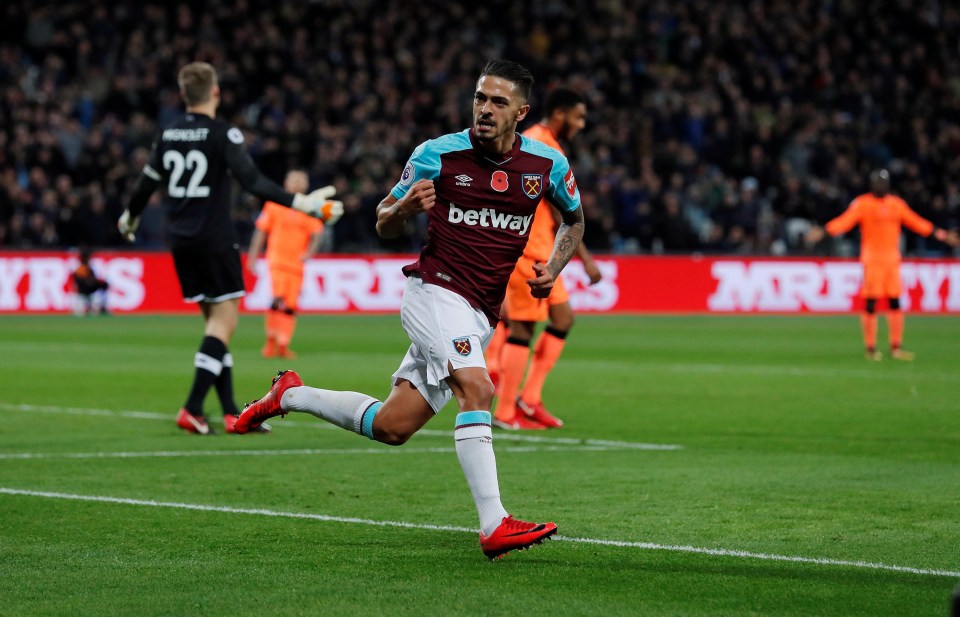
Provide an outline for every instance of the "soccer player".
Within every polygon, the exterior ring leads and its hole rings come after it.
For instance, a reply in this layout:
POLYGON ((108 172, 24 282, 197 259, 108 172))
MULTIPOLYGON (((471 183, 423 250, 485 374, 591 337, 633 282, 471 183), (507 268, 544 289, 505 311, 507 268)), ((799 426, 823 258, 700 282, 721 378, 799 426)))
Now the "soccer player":
POLYGON ((72 279, 77 295, 77 304, 75 308, 76 314, 80 316, 87 314, 98 307, 101 314, 108 315, 108 310, 106 304, 106 293, 109 286, 107 282, 96 275, 90 263, 92 253, 88 247, 82 247, 79 254, 80 264, 72 274, 72 279))
POLYGON ((160 132, 118 224, 121 234, 132 242, 142 213, 152 194, 162 183, 166 189, 172 255, 185 302, 199 303, 205 324, 204 337, 194 359, 194 380, 186 401, 177 416, 176 425, 188 432, 207 435, 213 432, 203 412, 203 401, 210 388, 215 386, 223 412, 226 432, 232 432, 238 411, 233 396, 232 373, 233 359, 228 346, 238 321, 239 300, 245 293, 237 241, 230 216, 231 175, 247 190, 260 198, 302 211, 331 223, 342 214, 342 203, 327 201, 333 192, 330 186, 307 195, 290 193, 260 174, 244 145, 244 137, 240 129, 214 119, 221 95, 216 70, 207 63, 196 62, 185 65, 178 73, 178 83, 187 111, 160 132))
MULTIPOLYGON (((289 348, 296 324, 296 311, 303 280, 304 263, 317 253, 322 238, 323 222, 316 218, 273 202, 267 201, 257 219, 255 230, 248 250, 247 267, 251 272, 256 273, 256 262, 266 241, 267 245, 266 255, 271 279, 273 298, 271 306, 265 317, 266 342, 261 352, 264 358, 278 357, 292 359, 297 356, 289 348)), ((293 170, 287 173, 283 188, 292 193, 305 192, 310 184, 307 174, 301 170, 293 170)))
POLYGON ((392 378, 392 390, 384 402, 364 394, 306 387, 294 371, 281 371, 267 395, 244 409, 236 426, 238 433, 250 430, 266 419, 293 411, 309 413, 341 427, 386 444, 402 445, 455 396, 460 412, 456 417, 454 436, 456 452, 479 513, 481 550, 491 559, 539 543, 557 531, 554 523, 532 523, 512 518, 501 503, 492 436, 490 408, 495 391, 485 367, 483 352, 495 326, 509 276, 527 241, 529 230, 540 196, 545 195, 562 213, 553 253, 546 264, 536 264, 527 285, 532 296, 546 298, 563 267, 575 253, 584 229, 578 188, 567 160, 556 150, 516 133, 516 124, 526 116, 533 77, 524 67, 510 61, 494 60, 483 69, 473 98, 473 128, 425 142, 414 150, 397 184, 378 206, 377 233, 385 239, 398 236, 410 218, 426 212, 429 238, 416 262, 402 268, 408 278, 401 308, 401 323, 412 344, 392 378))
MULTIPOLYGON (((493 424, 506 429, 537 429, 562 427, 562 421, 546 410, 542 402, 542 391, 546 378, 561 354, 574 320, 568 293, 561 279, 556 280, 549 296, 545 299, 533 298, 525 282, 533 276, 534 264, 547 262, 552 251, 557 221, 553 209, 547 200, 542 200, 538 206, 530 232, 530 238, 509 280, 504 305, 506 320, 499 323, 486 355, 490 373, 498 389, 498 400, 493 424), (549 323, 537 339, 529 369, 530 346, 536 324, 549 318, 549 323)), ((583 96, 570 88, 558 87, 550 92, 545 99, 543 120, 522 133, 563 153, 559 139, 570 140, 586 126, 587 108, 583 96)), ((577 252, 593 285, 601 280, 601 274, 585 245, 580 242, 577 252)))
MULTIPOLYGON (((900 307, 901 284, 900 271, 901 259, 900 244, 902 224, 921 236, 931 236, 955 246, 957 241, 956 234, 934 227, 933 223, 919 216, 899 197, 890 194, 890 176, 886 169, 872 171, 870 178, 870 191, 855 198, 846 211, 825 225, 826 234, 837 236, 847 232, 859 224, 861 239, 860 259, 863 265, 864 277, 862 292, 865 302, 861 322, 866 358, 872 361, 882 360, 882 353, 876 349, 877 329, 877 301, 885 298, 888 305, 887 320, 891 358, 907 361, 914 360, 914 354, 902 348, 904 317, 900 307)), ((816 242, 823 237, 823 228, 814 228, 808 234, 808 242, 816 242)))

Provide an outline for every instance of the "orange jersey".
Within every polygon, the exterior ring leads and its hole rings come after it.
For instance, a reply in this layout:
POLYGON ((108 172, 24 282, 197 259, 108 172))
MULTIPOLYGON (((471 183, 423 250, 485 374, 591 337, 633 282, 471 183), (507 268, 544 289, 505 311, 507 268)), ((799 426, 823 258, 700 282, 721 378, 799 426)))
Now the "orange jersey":
POLYGON ((256 228, 268 235, 266 255, 270 268, 281 268, 301 272, 303 267, 302 256, 306 253, 313 235, 322 232, 323 224, 320 220, 293 209, 267 201, 256 221, 256 228))
POLYGON ((900 197, 888 194, 880 198, 869 192, 855 198, 845 212, 826 224, 826 230, 830 235, 835 236, 850 231, 854 226, 859 225, 861 236, 861 260, 865 262, 899 262, 901 258, 900 245, 901 225, 904 225, 916 233, 927 237, 934 231, 934 225, 914 212, 900 197))
MULTIPOLYGON (((547 262, 554 248, 556 233, 556 223, 552 206, 546 200, 542 200, 538 206, 530 229, 528 242, 523 254, 534 261, 547 262)), ((563 150, 552 131, 542 124, 537 124, 524 131, 523 135, 537 140, 557 150, 563 154, 563 150)))

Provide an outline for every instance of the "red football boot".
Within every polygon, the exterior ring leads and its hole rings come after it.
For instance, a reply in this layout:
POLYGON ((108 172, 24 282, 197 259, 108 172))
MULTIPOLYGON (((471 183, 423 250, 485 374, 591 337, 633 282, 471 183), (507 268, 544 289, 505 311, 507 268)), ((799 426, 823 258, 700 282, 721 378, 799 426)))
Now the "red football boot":
POLYGON ((493 426, 507 430, 545 430, 547 427, 537 422, 518 410, 513 419, 509 420, 505 420, 495 417, 492 421, 493 426))
POLYGON ((178 427, 188 432, 203 435, 207 435, 214 434, 206 419, 203 415, 197 416, 191 415, 186 408, 181 408, 176 419, 176 423, 178 427))
POLYGON ((523 550, 535 544, 539 544, 557 532, 557 527, 553 522, 539 524, 515 519, 508 514, 490 536, 480 535, 480 543, 483 553, 492 560, 500 557, 512 550, 523 550))
POLYGON ((518 397, 516 403, 517 410, 525 415, 530 419, 548 428, 559 428, 563 426, 563 421, 553 415, 546 410, 541 402, 533 404, 529 404, 518 397))
MULTIPOLYGON (((228 414, 223 415, 225 432, 229 434, 234 434, 238 432, 235 429, 236 423, 239 418, 239 415, 228 414)), ((264 422, 257 427, 251 428, 249 432, 266 434, 271 432, 271 426, 264 422)))
POLYGON ((273 384, 267 394, 262 398, 247 405, 234 424, 234 431, 238 434, 244 434, 254 430, 270 417, 283 416, 287 413, 282 410, 280 404, 283 393, 289 388, 302 386, 303 382, 296 372, 287 370, 288 371, 279 371, 277 376, 273 380, 273 384))

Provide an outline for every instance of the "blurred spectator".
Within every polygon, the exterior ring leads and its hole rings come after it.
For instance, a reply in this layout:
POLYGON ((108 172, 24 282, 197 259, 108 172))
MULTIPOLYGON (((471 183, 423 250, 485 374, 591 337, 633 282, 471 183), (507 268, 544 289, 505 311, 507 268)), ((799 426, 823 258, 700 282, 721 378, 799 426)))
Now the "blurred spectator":
MULTIPOLYGON (((572 85, 588 97, 592 120, 571 154, 591 223, 589 246, 614 251, 711 251, 778 254, 802 251, 798 230, 834 217, 864 188, 861 180, 872 167, 887 166, 894 186, 924 216, 955 225, 960 211, 956 186, 960 165, 960 6, 954 2, 886 0, 870 3, 754 0, 744 3, 638 0, 515 3, 497 0, 482 5, 391 2, 387 0, 256 0, 185 3, 46 0, 42 3, 0 2, 0 247, 121 244, 113 225, 139 171, 152 136, 181 110, 175 70, 190 60, 206 60, 217 66, 225 86, 221 115, 244 129, 257 165, 275 180, 290 166, 309 169, 312 184, 340 181, 348 212, 332 233, 333 251, 414 251, 423 241, 421 228, 387 244, 377 239, 371 220, 379 196, 400 177, 409 143, 466 127, 475 71, 490 57, 507 57, 527 65, 538 78, 533 108, 556 82, 572 85)), ((259 206, 238 194, 235 224, 246 239, 259 206)), ((162 215, 143 218, 140 247, 162 244, 162 215)), ((911 239, 913 252, 944 255, 948 248, 911 239)))

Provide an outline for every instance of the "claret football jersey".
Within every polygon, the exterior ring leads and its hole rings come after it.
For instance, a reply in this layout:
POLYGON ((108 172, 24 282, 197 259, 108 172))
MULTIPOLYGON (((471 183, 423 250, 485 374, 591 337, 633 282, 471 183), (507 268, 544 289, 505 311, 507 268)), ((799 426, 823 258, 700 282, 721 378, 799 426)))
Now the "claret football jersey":
POLYGON ((437 197, 435 205, 428 213, 428 237, 417 262, 404 267, 404 274, 420 276, 425 282, 450 289, 484 312, 492 324, 496 323, 509 277, 528 240, 535 211, 541 200, 546 199, 561 211, 573 211, 580 207, 580 195, 569 163, 562 154, 538 141, 517 134, 513 149, 504 155, 490 155, 478 145, 471 129, 425 142, 416 148, 406 165, 400 180, 390 194, 397 199, 402 198, 417 180, 433 179, 437 197))

